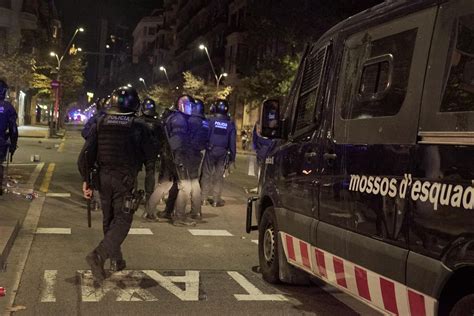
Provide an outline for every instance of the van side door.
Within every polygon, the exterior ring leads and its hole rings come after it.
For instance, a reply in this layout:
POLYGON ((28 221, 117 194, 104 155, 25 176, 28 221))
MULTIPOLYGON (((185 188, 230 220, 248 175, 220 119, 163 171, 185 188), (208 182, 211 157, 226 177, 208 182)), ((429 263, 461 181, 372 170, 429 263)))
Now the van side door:
POLYGON ((337 91, 333 131, 320 140, 322 145, 320 208, 317 235, 317 247, 335 256, 333 271, 334 283, 373 303, 388 312, 403 315, 409 313, 408 306, 396 301, 395 293, 405 290, 405 267, 408 254, 406 218, 408 211, 408 204, 401 194, 405 177, 412 170, 417 134, 417 127, 424 80, 432 33, 438 7, 434 6, 402 17, 391 18, 386 22, 361 31, 348 30, 342 34, 344 45, 337 91), (368 280, 373 280, 387 291, 387 297, 380 297, 380 292, 365 286, 368 280), (344 261, 356 266, 344 272, 347 267, 344 261))

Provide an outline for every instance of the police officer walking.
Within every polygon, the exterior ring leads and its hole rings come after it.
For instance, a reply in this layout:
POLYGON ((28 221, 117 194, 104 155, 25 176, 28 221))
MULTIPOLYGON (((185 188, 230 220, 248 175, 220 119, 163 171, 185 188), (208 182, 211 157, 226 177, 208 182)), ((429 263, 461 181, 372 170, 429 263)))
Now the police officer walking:
POLYGON ((173 225, 178 226, 193 226, 197 224, 186 216, 186 206, 192 190, 191 177, 190 178, 192 168, 189 157, 192 153, 191 148, 191 131, 189 125, 189 119, 192 113, 192 109, 194 105, 194 99, 188 95, 184 95, 179 98, 177 102, 177 107, 178 111, 173 112, 166 121, 166 130, 174 162, 176 167, 178 184, 178 198, 176 202, 173 218, 173 225))
MULTIPOLYGON (((196 99, 192 107, 192 111, 188 121, 191 140, 189 147, 189 152, 187 166, 188 166, 189 178, 191 189, 191 218, 197 220, 202 220, 201 204, 202 200, 201 195, 201 189, 199 181, 200 175, 200 169, 203 157, 202 153, 207 147, 209 139, 209 123, 204 114, 204 104, 202 100, 196 99)), ((180 194, 187 193, 184 191, 180 191, 180 194)), ((186 201, 184 196, 182 201, 186 201)))
POLYGON ((236 130, 234 122, 228 117, 229 103, 225 100, 217 100, 215 104, 215 115, 209 119, 210 133, 208 148, 205 155, 202 170, 201 184, 203 205, 207 205, 209 200, 213 207, 220 207, 226 203, 221 197, 223 186, 223 181, 225 170, 230 164, 235 161, 236 153, 236 130))
MULTIPOLYGON (((158 155, 160 149, 159 144, 159 140, 161 127, 156 110, 156 103, 150 98, 145 98, 142 104, 142 115, 141 117, 145 123, 149 130, 150 135, 152 140, 152 145, 155 146, 155 151, 157 155, 155 159, 145 162, 145 200, 146 206, 154 190, 157 180, 155 175, 156 175, 158 164, 159 164, 158 155)), ((145 219, 151 220, 155 220, 155 216, 153 212, 148 213, 146 210, 144 214, 145 219)))
POLYGON ((17 118, 17 114, 13 106, 9 102, 5 100, 7 94, 8 86, 4 80, 0 80, 0 182, 0 196, 3 192, 4 168, 3 163, 7 157, 7 153, 9 152, 12 157, 17 147, 18 133, 17 123, 16 122, 17 118))
POLYGON ((98 281, 104 280, 106 276, 104 268, 104 263, 109 257, 111 261, 111 271, 122 271, 126 266, 121 250, 121 245, 125 239, 131 226, 134 212, 138 206, 140 198, 136 194, 137 175, 142 165, 147 161, 154 159, 156 155, 155 148, 151 145, 147 127, 135 115, 139 108, 140 102, 137 92, 133 88, 123 87, 114 91, 111 102, 111 107, 103 117, 93 126, 79 157, 78 166, 84 181, 83 186, 84 198, 90 199, 92 192, 88 184, 88 166, 92 166, 97 163, 99 167, 99 189, 102 205, 104 238, 94 250, 86 256, 86 261, 90 266, 94 278, 98 281))
POLYGON ((97 121, 101 116, 105 115, 105 104, 106 100, 105 99, 97 98, 94 103, 96 107, 96 112, 87 122, 84 126, 82 132, 81 130, 81 135, 85 140, 89 136, 91 128, 97 121))

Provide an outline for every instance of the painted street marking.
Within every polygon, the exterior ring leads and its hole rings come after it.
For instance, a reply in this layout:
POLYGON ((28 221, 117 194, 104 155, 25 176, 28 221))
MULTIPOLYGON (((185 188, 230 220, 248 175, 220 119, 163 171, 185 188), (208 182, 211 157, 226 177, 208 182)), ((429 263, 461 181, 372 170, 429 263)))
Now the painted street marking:
MULTIPOLYGON (((8 298, 7 306, 13 306, 22 276, 31 248, 34 237, 34 233, 36 230, 45 200, 45 197, 38 197, 31 202, 22 226, 15 241, 15 244, 12 250, 11 257, 16 258, 14 255, 16 253, 18 257, 12 265, 16 268, 14 275, 13 285, 11 289, 7 294, 7 300, 8 298)), ((28 187, 34 188, 33 187, 45 163, 39 163, 36 167, 27 183, 28 187)), ((10 315, 12 313, 7 311, 6 315, 10 315)))
POLYGON ((233 236, 231 233, 226 230, 212 230, 194 229, 190 229, 188 230, 192 235, 197 236, 233 236))
POLYGON ((11 163, 8 165, 12 167, 19 166, 36 166, 39 164, 37 163, 11 163))
POLYGON ((157 272, 152 270, 144 270, 143 273, 144 273, 159 284, 161 286, 176 296, 182 301, 199 301, 199 271, 186 271, 184 276, 163 276, 157 272), (173 283, 184 283, 184 290, 179 287, 173 283))
POLYGON ((146 228, 131 228, 129 232, 129 235, 153 235, 153 233, 150 229, 146 228))
POLYGON ((46 197, 54 197, 63 198, 67 198, 71 197, 71 193, 46 193, 46 197))
POLYGON ((71 229, 69 228, 37 228, 36 233, 37 234, 54 234, 67 235, 71 234, 71 229))
POLYGON ((101 287, 96 288, 94 285, 94 280, 92 274, 89 270, 87 271, 80 270, 79 272, 81 279, 81 294, 83 302, 99 302, 109 293, 116 295, 116 301, 126 302, 137 301, 144 301, 148 302, 153 301, 157 301, 159 300, 148 291, 140 287, 140 284, 143 278, 143 274, 139 271, 122 271, 112 274, 108 279, 104 280, 101 287))
POLYGON ((40 188, 40 191, 45 193, 48 192, 49 187, 52 177, 55 167, 55 163, 50 163, 47 170, 40 188))
POLYGON ((62 142, 61 142, 59 146, 57 151, 60 153, 62 153, 64 151, 64 147, 65 145, 64 141, 62 142))
POLYGON ((244 276, 237 272, 233 271, 229 271, 227 272, 245 291, 249 294, 235 294, 234 297, 239 301, 288 301, 284 295, 276 294, 265 294, 248 281, 244 276))
POLYGON ((257 244, 258 245, 259 244, 258 240, 251 240, 251 242, 257 244))
POLYGON ((56 283, 58 270, 45 270, 44 273, 43 277, 43 281, 41 293, 41 302, 45 303, 50 302, 56 302, 56 298, 54 292, 55 285, 56 283))

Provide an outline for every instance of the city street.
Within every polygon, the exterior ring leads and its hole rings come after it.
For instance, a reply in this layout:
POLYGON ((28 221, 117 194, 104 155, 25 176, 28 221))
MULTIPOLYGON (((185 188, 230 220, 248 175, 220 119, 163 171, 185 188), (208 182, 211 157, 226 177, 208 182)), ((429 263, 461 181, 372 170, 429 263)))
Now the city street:
MULTIPOLYGON (((247 176, 248 156, 240 154, 224 189, 225 208, 203 207, 203 223, 191 228, 175 227, 168 223, 150 223, 142 220, 143 206, 137 212, 129 235, 122 246, 128 269, 110 276, 101 286, 95 284, 84 258, 97 244, 102 237, 101 212, 92 212, 92 228, 87 228, 86 204, 81 194, 81 181, 76 165, 77 157, 83 143, 78 126, 69 126, 64 138, 55 139, 21 138, 18 150, 9 171, 10 176, 17 178, 22 189, 33 188, 40 194, 32 202, 20 195, 7 194, 0 198, 0 220, 20 220, 22 225, 8 257, 5 270, 0 273, 0 287, 6 288, 6 296, 0 298, 0 311, 8 314, 12 311, 19 315, 150 315, 167 314, 248 315, 252 314, 273 315, 297 315, 301 314, 322 315, 373 315, 377 313, 349 296, 315 280, 312 286, 271 285, 262 280, 258 267, 257 232, 245 234, 246 188, 255 187, 256 178, 247 176), (40 161, 31 163, 31 155, 39 155, 40 161)), ((140 182, 143 186, 143 173, 140 182)))

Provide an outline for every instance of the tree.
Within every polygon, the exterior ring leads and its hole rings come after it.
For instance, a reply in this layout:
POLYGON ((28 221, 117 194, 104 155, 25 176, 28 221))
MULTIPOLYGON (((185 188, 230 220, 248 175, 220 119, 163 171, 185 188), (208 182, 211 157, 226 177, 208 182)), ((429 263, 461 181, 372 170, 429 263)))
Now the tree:
POLYGON ((177 94, 177 90, 169 88, 168 86, 162 86, 157 84, 150 87, 149 91, 148 91, 147 95, 153 99, 159 107, 168 107, 174 104, 178 96, 177 94))
POLYGON ((84 74, 86 66, 82 59, 77 56, 69 56, 69 58, 65 58, 61 67, 61 73, 62 95, 62 104, 64 105, 68 104, 77 100, 79 96, 83 93, 84 85, 84 74))
POLYGON ((196 98, 202 99, 206 103, 212 102, 217 99, 225 99, 230 95, 233 90, 231 86, 220 86, 218 89, 217 86, 213 84, 207 83, 200 77, 194 75, 189 71, 183 73, 183 77, 184 81, 183 86, 184 93, 191 95, 196 98))
POLYGON ((34 62, 33 55, 29 54, 19 53, 13 53, 9 54, 3 54, 0 59, 0 77, 5 79, 9 86, 18 89, 29 88, 33 79, 33 68, 34 62))

